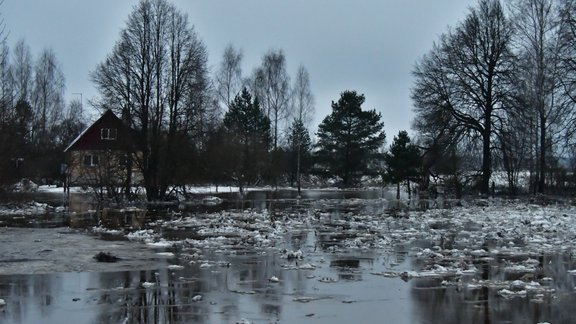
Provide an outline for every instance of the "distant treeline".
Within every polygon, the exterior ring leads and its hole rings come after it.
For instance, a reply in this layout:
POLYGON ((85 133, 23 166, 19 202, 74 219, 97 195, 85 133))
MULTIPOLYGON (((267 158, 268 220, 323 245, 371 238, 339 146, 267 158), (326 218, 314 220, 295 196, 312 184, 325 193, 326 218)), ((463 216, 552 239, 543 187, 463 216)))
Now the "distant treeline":
MULTIPOLYGON (((497 0, 480 0, 461 21, 441 35, 427 54, 417 61, 413 72, 415 81, 412 91, 415 115, 413 140, 404 130, 395 136, 388 149, 384 148, 385 134, 381 115, 374 110, 362 110, 364 95, 345 89, 315 132, 311 128, 315 105, 307 69, 301 65, 292 78, 288 71, 283 50, 273 49, 264 54, 260 63, 246 76, 242 70, 242 51, 232 45, 227 46, 214 72, 209 71, 207 50, 186 16, 167 0, 148 0, 136 4, 110 53, 93 70, 90 76, 101 95, 89 104, 101 111, 111 109, 136 132, 141 145, 140 165, 148 200, 168 199, 171 189, 197 183, 235 184, 242 188, 248 185, 291 185, 300 188, 303 180, 313 185, 330 180, 330 184, 348 187, 359 186, 367 176, 385 183, 402 184, 417 183, 420 192, 429 190, 431 180, 443 178, 443 184, 459 195, 471 190, 486 194, 493 191, 493 170, 504 170, 506 175, 505 193, 543 193, 560 188, 575 188, 576 150, 576 1, 536 0, 516 0, 504 3, 497 0), (527 184, 520 183, 520 176, 528 173, 527 184)), ((25 42, 19 41, 11 51, 4 40, 0 61, 0 183, 9 184, 24 176, 37 181, 44 179, 62 179, 63 149, 86 127, 81 98, 66 105, 64 101, 64 77, 53 51, 45 49, 35 60, 25 42)))

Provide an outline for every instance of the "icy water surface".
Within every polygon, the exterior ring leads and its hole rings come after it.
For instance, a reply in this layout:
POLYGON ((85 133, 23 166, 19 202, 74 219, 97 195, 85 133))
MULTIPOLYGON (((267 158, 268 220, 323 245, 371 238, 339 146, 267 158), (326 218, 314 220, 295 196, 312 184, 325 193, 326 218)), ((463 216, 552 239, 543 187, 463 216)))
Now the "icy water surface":
POLYGON ((576 212, 571 205, 541 206, 522 202, 488 201, 463 203, 464 207, 423 211, 415 203, 410 210, 380 191, 358 192, 335 192, 309 191, 296 200, 294 192, 256 192, 239 201, 232 195, 204 198, 172 206, 157 206, 157 211, 130 210, 120 213, 109 211, 103 214, 61 216, 71 229, 37 229, 32 235, 26 225, 42 226, 42 216, 25 216, 18 219, 13 239, 7 227, 1 232, 0 267, 8 268, 0 278, 0 296, 7 304, 0 307, 0 323, 447 323, 576 323, 574 280, 576 265, 572 251, 576 242, 576 212), (90 257, 99 249, 120 257, 117 263, 98 263, 90 257), (60 260, 57 244, 78 246, 81 255, 75 257, 68 248, 60 260), (51 257, 66 265, 54 272, 47 269, 51 257), (18 236, 44 246, 15 244, 18 236), (63 242, 49 238, 56 234, 63 242))
POLYGON ((364 323, 378 323, 383 318, 399 321, 410 318, 409 295, 410 290, 404 281, 387 279, 371 280, 370 275, 362 270, 372 268, 373 259, 363 259, 360 263, 361 268, 341 270, 331 269, 328 264, 316 269, 283 269, 281 263, 273 256, 230 256, 223 259, 231 265, 220 264, 209 267, 198 265, 177 269, 165 268, 152 271, 70 273, 27 276, 7 276, 0 279, 0 290, 9 302, 2 315, 3 323, 121 323, 126 320, 133 323, 231 323, 244 322, 267 323, 284 322, 349 323, 361 316, 364 323), (278 282, 269 280, 275 276, 278 282))

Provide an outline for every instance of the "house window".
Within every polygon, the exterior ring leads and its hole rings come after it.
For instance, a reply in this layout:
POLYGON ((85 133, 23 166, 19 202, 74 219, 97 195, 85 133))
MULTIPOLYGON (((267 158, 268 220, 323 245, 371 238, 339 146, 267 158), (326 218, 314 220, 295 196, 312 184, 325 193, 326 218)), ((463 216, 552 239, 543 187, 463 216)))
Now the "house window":
POLYGON ((101 131, 101 139, 104 140, 116 140, 117 136, 117 129, 115 128, 102 128, 101 131))
POLYGON ((97 155, 92 154, 88 154, 84 156, 84 165, 88 167, 91 167, 98 166, 99 162, 99 156, 97 155))

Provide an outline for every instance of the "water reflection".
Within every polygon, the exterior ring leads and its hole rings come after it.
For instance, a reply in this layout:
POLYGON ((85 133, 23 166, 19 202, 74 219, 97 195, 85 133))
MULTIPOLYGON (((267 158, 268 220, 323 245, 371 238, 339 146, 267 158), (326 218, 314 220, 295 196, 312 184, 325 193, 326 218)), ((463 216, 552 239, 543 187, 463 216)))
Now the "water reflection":
MULTIPOLYGON (((378 243, 380 233, 368 224, 375 218, 384 220, 383 233, 410 231, 415 224, 399 214, 404 206, 389 201, 380 191, 306 191, 302 197, 295 197, 295 191, 253 192, 241 197, 234 194, 221 194, 223 201, 217 205, 207 205, 202 202, 159 206, 154 210, 137 209, 120 212, 108 210, 97 213, 78 213, 70 216, 69 226, 81 228, 100 225, 106 228, 127 231, 152 227, 166 239, 179 240, 201 238, 195 225, 159 227, 156 221, 188 216, 198 217, 223 210, 266 210, 272 221, 302 219, 301 227, 287 229, 284 240, 273 248, 265 249, 230 244, 218 251, 204 249, 199 258, 191 258, 194 246, 185 245, 177 249, 169 247, 176 256, 168 261, 173 267, 161 266, 152 271, 134 271, 99 273, 68 273, 44 275, 0 277, 0 297, 8 301, 0 315, 0 323, 66 322, 95 323, 233 323, 245 319, 251 322, 259 322, 376 323, 386 322, 415 323, 513 323, 536 322, 567 323, 576 322, 571 308, 575 301, 574 276, 569 273, 576 265, 570 253, 495 254, 466 257, 470 267, 478 269, 475 273, 459 274, 402 280, 396 276, 387 277, 374 274, 427 269, 434 265, 449 266, 435 260, 415 257, 413 251, 438 247, 445 249, 485 248, 492 251, 496 246, 488 240, 461 246, 457 238, 482 230, 482 224, 471 221, 463 225, 463 233, 455 232, 453 224, 445 219, 430 221, 430 230, 444 232, 436 237, 426 234, 408 241, 397 240, 378 243), (514 280, 541 282, 542 289, 526 292, 525 296, 502 297, 502 288, 510 289, 514 280), (531 271, 507 266, 530 260, 537 270, 531 271), (304 252, 305 259, 287 259, 283 250, 304 252), (360 246, 344 246, 355 240, 360 246)), ((463 261, 453 257, 443 261, 449 263, 463 261)))
POLYGON ((456 284, 445 285, 447 278, 434 278, 416 279, 411 282, 412 288, 411 294, 417 310, 416 314, 420 323, 536 323, 540 322, 559 323, 576 323, 576 314, 571 311, 569 305, 576 300, 576 295, 574 291, 574 277, 567 272, 575 266, 571 257, 565 253, 557 254, 543 254, 539 256, 508 256, 502 255, 497 259, 489 260, 477 260, 475 263, 479 270, 478 274, 469 278, 461 277, 456 284), (511 259, 526 259, 530 257, 535 257, 541 261, 536 271, 507 270, 506 265, 511 259), (516 292, 524 288, 522 283, 527 281, 533 283, 538 282, 544 287, 540 289, 528 290, 518 296, 506 297, 501 294, 502 289, 511 289, 516 292), (479 285, 473 279, 484 280, 485 284, 479 285), (513 285, 520 285, 516 289, 513 285), (524 281, 514 281, 520 279, 524 281))
POLYGON ((576 319, 576 314, 569 310, 576 300, 574 294, 563 294, 558 298, 549 298, 542 301, 535 301, 528 298, 519 298, 505 299, 497 294, 497 289, 485 287, 472 289, 466 288, 434 286, 430 287, 420 287, 416 284, 412 292, 412 298, 418 311, 415 313, 419 323, 537 323, 541 322, 558 323, 574 323, 576 319))
MULTIPOLYGON (((424 323, 516 323, 533 322, 570 323, 576 320, 571 308, 576 300, 571 288, 574 284, 572 276, 566 277, 566 271, 573 266, 571 259, 561 255, 544 255, 544 275, 559 279, 552 282, 554 289, 562 291, 554 297, 550 294, 536 302, 531 294, 526 298, 505 299, 497 294, 499 288, 467 286, 471 279, 463 278, 460 283, 448 286, 443 284, 447 278, 415 278, 408 282, 395 278, 382 278, 370 274, 387 268, 392 263, 401 268, 408 267, 402 260, 407 254, 401 249, 386 256, 372 253, 336 254, 310 253, 307 260, 317 265, 315 270, 287 270, 286 265, 295 266, 297 261, 288 261, 273 253, 245 255, 207 255, 205 260, 219 260, 208 264, 202 261, 190 263, 187 259, 176 257, 170 263, 183 265, 182 269, 161 268, 153 271, 136 271, 93 273, 71 273, 0 277, 0 297, 8 301, 0 315, 0 323, 64 323, 68 322, 97 323, 233 323, 244 318, 256 322, 285 322, 306 320, 319 322, 347 323, 350 318, 362 316, 364 323, 379 323, 385 309, 403 322, 424 323), (279 282, 270 282, 271 276, 278 276, 279 282), (405 310, 395 313, 396 306, 405 310), (297 300, 310 300, 304 304, 297 300)), ((488 272, 485 276, 502 275, 488 272)))
MULTIPOLYGON (((370 277, 357 276, 356 272, 370 269, 375 265, 372 258, 363 257, 357 262, 339 263, 334 261, 343 259, 338 256, 328 258, 324 267, 321 267, 320 254, 311 256, 311 261, 319 265, 317 269, 286 270, 286 266, 294 267, 298 261, 281 259, 279 255, 272 253, 247 255, 207 255, 206 260, 218 260, 227 262, 190 262, 186 259, 177 257, 169 261, 184 268, 162 268, 152 271, 140 271, 89 273, 69 273, 23 276, 0 276, 0 297, 8 302, 0 316, 1 323, 34 323, 38 322, 63 323, 69 322, 88 323, 209 323, 233 323, 244 318, 258 322, 272 322, 306 318, 306 314, 322 312, 322 300, 335 305, 346 299, 359 299, 361 294, 349 283, 351 279, 358 281, 370 277), (326 277, 338 278, 334 283, 322 283, 319 279, 326 277), (309 298, 311 304, 294 301, 298 298, 309 298), (270 281, 273 276, 278 277, 278 282, 270 281), (350 269, 349 264, 353 264, 356 268, 350 269)), ((348 260, 353 260, 348 256, 343 256, 348 260)))

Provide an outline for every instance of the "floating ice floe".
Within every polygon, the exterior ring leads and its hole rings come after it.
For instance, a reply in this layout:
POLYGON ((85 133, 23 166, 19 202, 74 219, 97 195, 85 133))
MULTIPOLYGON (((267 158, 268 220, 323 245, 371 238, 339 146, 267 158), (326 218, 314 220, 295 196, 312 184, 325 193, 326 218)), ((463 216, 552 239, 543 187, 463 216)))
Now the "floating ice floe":
POLYGON ((176 244, 176 242, 166 240, 162 238, 157 241, 151 242, 146 242, 146 244, 152 247, 161 248, 171 247, 172 246, 176 244))
POLYGON ((144 282, 140 285, 142 285, 142 287, 146 288, 150 288, 155 286, 156 284, 152 282, 144 282))
POLYGON ((205 262, 201 264, 200 267, 201 268, 203 269, 210 268, 214 265, 211 263, 205 262))
POLYGON ((306 264, 299 265, 298 268, 304 270, 313 270, 317 268, 313 265, 309 263, 304 263, 306 264))
POLYGON ((280 282, 279 281, 279 278, 275 276, 273 276, 269 278, 269 282, 276 283, 280 282))
POLYGON ((95 226, 91 229, 94 233, 98 233, 114 235, 120 235, 124 234, 124 232, 123 230, 113 229, 108 229, 103 226, 99 225, 101 226, 95 226))
POLYGON ((46 214, 50 212, 55 211, 54 208, 45 203, 30 202, 28 203, 16 204, 12 204, 4 205, 0 206, 0 216, 22 216, 41 215, 46 214))
POLYGON ((499 290, 497 294, 502 297, 507 299, 511 298, 520 297, 526 297, 527 293, 527 291, 525 290, 513 291, 506 289, 501 289, 503 290, 499 290))
POLYGON ((204 197, 202 201, 203 204, 207 206, 215 206, 220 205, 223 201, 222 199, 218 197, 211 196, 209 197, 204 197))

